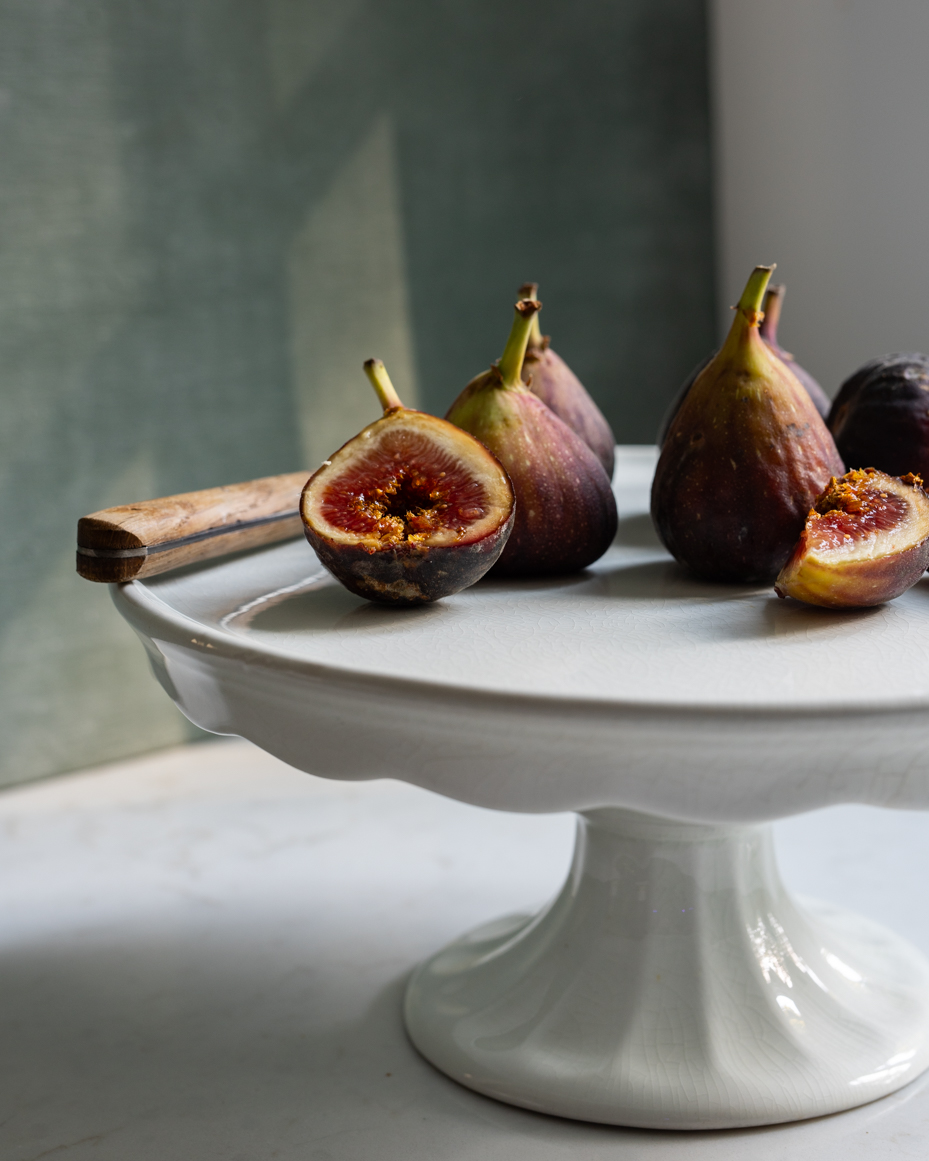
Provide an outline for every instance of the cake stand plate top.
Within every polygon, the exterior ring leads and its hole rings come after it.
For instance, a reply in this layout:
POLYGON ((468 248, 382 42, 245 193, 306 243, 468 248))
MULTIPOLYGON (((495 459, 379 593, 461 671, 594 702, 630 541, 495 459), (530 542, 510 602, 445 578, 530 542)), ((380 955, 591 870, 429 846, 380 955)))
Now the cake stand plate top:
MULTIPOLYGON (((377 606, 351 595, 323 571, 303 540, 120 587, 114 594, 119 609, 149 643, 157 673, 185 712, 207 728, 245 734, 298 766, 341 778, 394 774, 485 805, 544 810, 619 805, 705 821, 773 817, 838 800, 929 807, 929 582, 923 580, 893 604, 841 614, 778 599, 770 586, 716 585, 689 578, 659 545, 648 515, 648 493, 657 453, 651 448, 619 448, 615 486, 621 518, 616 543, 595 566, 576 576, 524 581, 486 581, 431 606, 403 610, 377 606), (384 769, 373 769, 370 760, 337 760, 322 736, 315 738, 316 762, 281 742, 270 746, 249 732, 232 686, 248 684, 247 671, 268 682, 312 683, 315 703, 304 714, 341 709, 359 746, 367 715, 405 709, 403 726, 382 725, 384 769), (449 787, 417 716, 431 716, 436 730, 442 714, 446 746, 492 775, 489 738, 501 730, 514 766, 568 761, 579 770, 562 794, 540 773, 537 794, 449 787), (633 792, 633 763, 644 778, 691 775, 699 784, 673 797, 633 792), (736 780, 726 794, 705 794, 710 769, 736 780), (406 736, 407 768, 391 760, 391 734, 399 729, 406 736), (193 694, 193 670, 201 684, 212 681, 212 700, 193 694), (613 774, 603 767, 611 749, 613 774)), ((332 716, 318 719, 321 732, 331 729, 332 716)))

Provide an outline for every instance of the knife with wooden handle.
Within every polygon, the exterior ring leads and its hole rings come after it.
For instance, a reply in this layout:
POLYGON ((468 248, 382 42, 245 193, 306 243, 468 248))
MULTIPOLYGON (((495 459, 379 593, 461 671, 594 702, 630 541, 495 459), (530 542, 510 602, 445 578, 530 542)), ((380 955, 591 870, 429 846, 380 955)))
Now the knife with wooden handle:
POLYGON ((77 572, 87 580, 109 583, 146 578, 192 563, 298 536, 303 532, 299 504, 302 489, 311 473, 303 471, 101 510, 79 519, 77 531, 77 572))

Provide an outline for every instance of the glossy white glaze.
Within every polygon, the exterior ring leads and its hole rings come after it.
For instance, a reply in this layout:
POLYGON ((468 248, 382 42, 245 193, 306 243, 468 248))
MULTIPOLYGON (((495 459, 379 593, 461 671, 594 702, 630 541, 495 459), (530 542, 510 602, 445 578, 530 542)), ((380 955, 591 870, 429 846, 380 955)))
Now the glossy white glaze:
POLYGON ((742 826, 844 801, 929 808, 929 586, 923 581, 891 607, 841 615, 778 601, 771 590, 702 584, 687 579, 655 542, 646 512, 654 449, 624 449, 617 469, 620 537, 602 562, 581 576, 536 582, 486 582, 430 608, 381 609, 351 596, 320 570, 307 545, 297 542, 116 589, 116 605, 141 635, 161 683, 190 718, 208 730, 242 735, 299 769, 341 779, 396 777, 479 806, 531 812, 613 810, 582 836, 574 871, 559 899, 538 921, 455 945, 425 966, 409 992, 408 1021, 421 1050, 450 1074, 503 1099, 568 1116, 655 1127, 733 1126, 807 1117, 859 1104, 905 1084, 929 1064, 929 966, 904 943, 855 920, 834 916, 840 934, 800 913, 780 888, 760 835, 742 826), (641 893, 665 916, 672 899, 687 897, 677 928, 634 921, 641 893))
POLYGON ((208 730, 244 735, 291 764, 320 775, 342 778, 400 777, 458 799, 493 808, 544 812, 616 806, 693 821, 761 821, 847 800, 902 807, 929 807, 929 582, 924 581, 892 605, 859 613, 836 613, 779 600, 771 590, 704 584, 687 579, 656 543, 647 513, 654 449, 620 449, 616 479, 621 519, 619 540, 601 562, 578 576, 534 582, 486 582, 426 609, 390 610, 356 599, 321 570, 307 544, 295 542, 113 590, 117 605, 146 641, 158 677, 188 716, 208 730))
POLYGON ((843 1110, 888 1094, 929 1067, 929 963, 901 939, 859 918, 828 908, 806 913, 786 894, 775 868, 768 827, 717 827, 671 823, 625 811, 601 811, 580 820, 574 864, 561 894, 539 915, 496 922, 447 947, 418 970, 407 989, 406 1022, 414 1043, 427 1058, 461 1083, 500 1100, 568 1117, 651 1128, 702 1129, 777 1123, 843 1110))

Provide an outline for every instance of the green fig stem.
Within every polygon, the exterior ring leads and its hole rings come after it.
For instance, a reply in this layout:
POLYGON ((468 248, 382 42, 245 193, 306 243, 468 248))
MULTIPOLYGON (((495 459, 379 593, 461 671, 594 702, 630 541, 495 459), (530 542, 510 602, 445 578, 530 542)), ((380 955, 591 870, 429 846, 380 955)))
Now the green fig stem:
POLYGON ((767 286, 776 264, 769 266, 756 266, 749 278, 742 295, 735 309, 742 313, 752 326, 760 324, 761 308, 767 286))
MULTIPOLYGON (((753 343, 759 348, 766 350, 760 338, 759 327, 763 316, 761 308, 765 290, 775 266, 756 266, 749 278, 742 295, 734 309, 736 313, 728 335, 716 358, 724 360, 746 358, 748 351, 755 349, 753 343)), ((757 358, 757 351, 751 358, 757 358)))
POLYGON ((525 299, 517 302, 515 306, 515 315, 511 331, 503 354, 497 365, 498 371, 504 388, 523 388, 521 377, 523 363, 532 328, 532 323, 542 305, 539 301, 532 299, 525 299))
POLYGON ((384 364, 381 360, 372 358, 365 361, 364 370, 371 383, 386 414, 399 409, 403 409, 403 405, 391 381, 384 364))
POLYGON ((761 336, 767 342, 777 345, 777 333, 783 302, 786 292, 786 288, 783 284, 769 285, 766 291, 763 302, 763 310, 764 316, 760 329, 761 336))
MULTIPOLYGON (((538 319, 537 312, 532 319, 532 325, 528 342, 528 349, 539 350, 545 346, 538 319)), ((518 292, 518 300, 533 300, 537 299, 538 283, 527 282, 522 285, 518 292)))

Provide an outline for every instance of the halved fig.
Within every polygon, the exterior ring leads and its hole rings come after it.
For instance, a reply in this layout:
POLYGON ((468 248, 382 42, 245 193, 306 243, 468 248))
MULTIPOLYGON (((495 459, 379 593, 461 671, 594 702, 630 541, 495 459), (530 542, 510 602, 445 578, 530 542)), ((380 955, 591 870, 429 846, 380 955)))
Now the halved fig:
POLYGON ((893 477, 873 468, 851 471, 839 479, 834 478, 814 503, 799 541, 777 579, 775 589, 780 598, 790 596, 807 603, 832 608, 866 607, 884 603, 902 594, 920 579, 929 564, 929 501, 919 476, 893 477))
POLYGON ((516 496, 504 468, 481 443, 449 422, 402 406, 381 360, 368 360, 364 367, 383 406, 385 414, 344 445, 312 475, 301 495, 301 511, 306 537, 327 569, 349 590, 368 599, 397 606, 426 604, 464 589, 482 577, 501 555, 514 522, 516 496))

